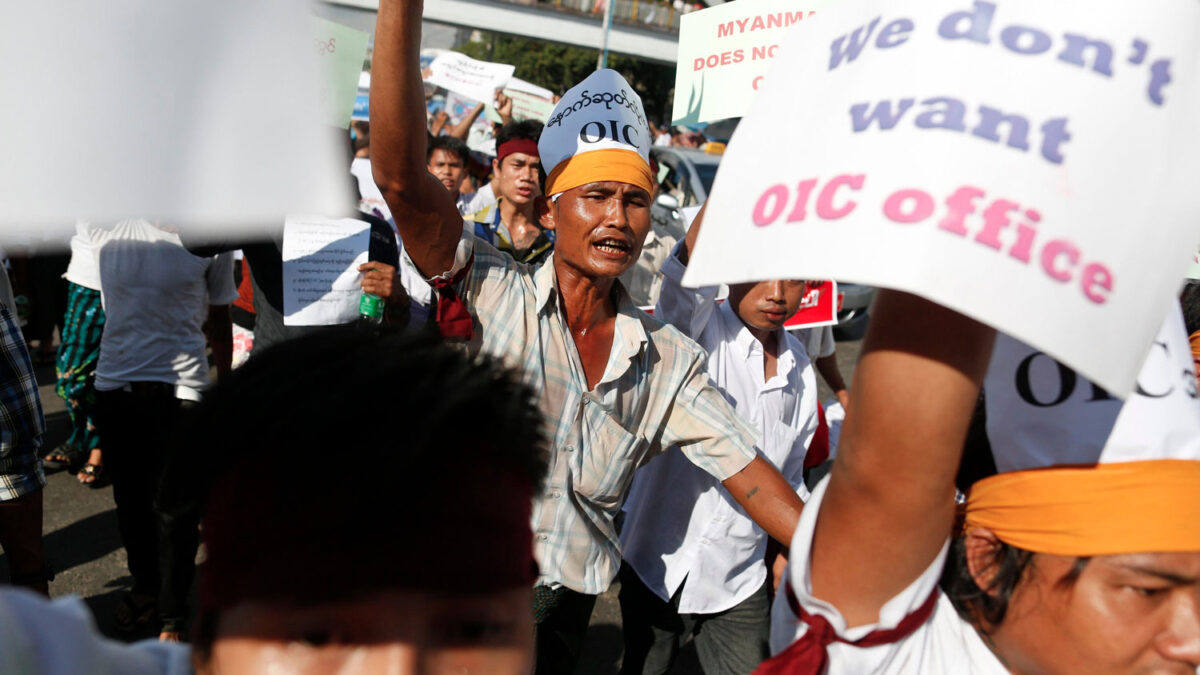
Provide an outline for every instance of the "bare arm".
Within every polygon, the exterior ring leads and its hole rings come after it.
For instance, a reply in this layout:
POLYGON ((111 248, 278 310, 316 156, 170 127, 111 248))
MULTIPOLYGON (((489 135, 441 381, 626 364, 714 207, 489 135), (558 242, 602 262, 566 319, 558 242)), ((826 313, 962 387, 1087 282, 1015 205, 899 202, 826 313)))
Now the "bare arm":
POLYGON ((757 456, 741 471, 725 480, 722 484, 745 510, 752 520, 771 536, 786 546, 790 545, 803 505, 802 500, 774 466, 761 456, 757 456))
POLYGON ((817 358, 814 363, 818 371, 845 409, 849 410, 849 391, 838 366, 836 353, 823 357, 817 358))
POLYGON ((469 135, 470 129, 478 117, 483 111, 485 107, 485 103, 478 103, 474 109, 448 131, 448 135, 459 139, 465 141, 469 135))
POLYGON ((229 305, 210 305, 206 324, 208 341, 212 350, 219 381, 223 379, 232 371, 232 361, 233 345, 231 312, 229 305))
POLYGON ((995 331, 957 313, 908 294, 881 290, 850 392, 855 415, 848 415, 817 522, 811 556, 812 594, 836 606, 851 627, 877 622, 881 606, 910 584, 932 563, 950 532, 953 515, 954 480, 969 422, 991 352, 995 331))
POLYGON ((423 5, 422 0, 381 0, 377 21, 371 90, 372 167, 374 179, 392 212, 407 253, 422 273, 429 276, 443 273, 452 267, 456 248, 462 232, 462 220, 448 191, 426 168, 426 132, 424 92, 419 63, 420 30, 423 5))

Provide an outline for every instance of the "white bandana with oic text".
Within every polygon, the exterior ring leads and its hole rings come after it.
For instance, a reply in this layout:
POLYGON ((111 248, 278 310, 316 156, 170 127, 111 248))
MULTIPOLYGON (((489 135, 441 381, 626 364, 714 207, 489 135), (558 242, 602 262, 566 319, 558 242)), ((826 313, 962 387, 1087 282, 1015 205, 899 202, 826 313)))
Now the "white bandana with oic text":
POLYGON ((555 107, 543 131, 538 145, 541 159, 547 173, 572 156, 596 150, 621 149, 637 151, 648 163, 649 149, 653 142, 641 98, 618 72, 607 69, 597 71, 566 93, 555 107))

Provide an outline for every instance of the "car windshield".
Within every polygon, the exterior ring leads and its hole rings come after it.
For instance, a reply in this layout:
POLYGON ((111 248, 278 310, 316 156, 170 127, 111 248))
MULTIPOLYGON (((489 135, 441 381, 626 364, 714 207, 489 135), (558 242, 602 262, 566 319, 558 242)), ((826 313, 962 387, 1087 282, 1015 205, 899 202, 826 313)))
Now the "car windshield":
POLYGON ((705 190, 706 194, 711 193, 713 183, 718 168, 718 164, 695 164, 695 170, 705 190))

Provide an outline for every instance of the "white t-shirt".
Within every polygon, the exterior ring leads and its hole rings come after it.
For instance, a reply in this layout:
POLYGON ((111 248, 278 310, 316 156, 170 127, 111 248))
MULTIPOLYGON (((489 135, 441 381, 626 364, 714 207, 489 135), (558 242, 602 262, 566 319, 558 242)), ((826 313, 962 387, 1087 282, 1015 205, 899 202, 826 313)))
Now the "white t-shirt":
MULTIPOLYGON (((626 516, 621 533, 623 557, 647 587, 664 601, 669 601, 681 586, 679 612, 686 614, 713 614, 730 609, 750 597, 764 583, 767 573, 764 561, 767 536, 714 478, 689 461, 681 452, 665 452, 636 473, 625 507, 626 516)), ((717 303, 717 286, 690 290, 680 285, 684 271, 675 249, 663 263, 663 282, 655 315, 697 341, 708 352, 708 372, 713 384, 733 403, 739 416, 756 429, 758 451, 777 468, 802 497, 809 496, 803 482, 803 460, 817 426, 817 387, 814 371, 800 341, 783 330, 776 375, 764 383, 764 355, 761 343, 747 329, 729 303, 717 303)))
MULTIPOLYGON (((960 618, 948 597, 936 590, 948 549, 948 540, 932 564, 912 583, 881 607, 879 623, 847 629, 845 620, 836 608, 812 595, 810 569, 812 542, 818 516, 829 477, 818 484, 803 511, 792 542, 787 578, 801 607, 809 614, 818 614, 826 618, 839 636, 851 641, 860 639, 876 629, 894 629, 905 617, 922 606, 933 591, 938 594, 935 607, 929 619, 907 637, 895 643, 868 647, 857 647, 836 640, 828 646, 829 665, 824 675, 1008 675, 1008 671, 988 648, 972 626, 960 618)), ((770 646, 773 654, 778 654, 806 632, 807 626, 797 620, 782 590, 776 596, 772 610, 770 646)))
POLYGON ((813 360, 833 355, 836 351, 836 344, 831 325, 803 329, 795 331, 798 338, 805 346, 808 353, 813 360))
POLYGON ((123 221, 110 228, 89 227, 101 278, 101 294, 106 317, 96 375, 96 390, 115 390, 130 382, 149 381, 175 384, 180 398, 196 398, 195 393, 209 384, 203 327, 209 305, 228 305, 236 296, 231 252, 204 259, 185 250, 178 235, 139 219, 123 221))
POLYGON ((147 640, 130 645, 106 639, 95 626, 89 609, 78 597, 70 596, 50 600, 23 589, 0 588, 0 665, 0 672, 27 675, 55 675, 65 673, 90 673, 108 675, 185 675, 192 673, 191 652, 187 645, 147 640))
POLYGON ((472 215, 496 203, 497 201, 491 182, 489 182, 478 189, 470 201, 464 206, 459 207, 460 213, 466 216, 472 215))
POLYGON ((99 270, 97 266, 88 224, 84 222, 77 222, 76 227, 76 234, 70 239, 71 257, 68 267, 64 276, 68 281, 92 290, 100 291, 101 287, 99 270))

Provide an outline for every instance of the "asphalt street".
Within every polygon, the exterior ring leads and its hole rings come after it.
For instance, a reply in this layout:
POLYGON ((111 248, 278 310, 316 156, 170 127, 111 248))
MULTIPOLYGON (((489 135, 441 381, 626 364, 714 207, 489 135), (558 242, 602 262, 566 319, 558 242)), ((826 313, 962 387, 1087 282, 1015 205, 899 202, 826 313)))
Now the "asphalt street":
MULTIPOLYGON (((45 490, 44 540, 47 557, 57 572, 50 589, 53 596, 73 594, 82 597, 92 610, 99 630, 113 638, 136 639, 154 635, 119 636, 114 630, 111 615, 119 599, 132 585, 118 531, 111 487, 91 489, 78 483, 73 473, 58 469, 48 471, 48 484, 45 490)), ((618 585, 598 599, 585 645, 579 675, 611 675, 619 669, 621 653, 620 611, 617 601, 618 585)), ((54 391, 53 366, 37 367, 37 374, 47 427, 45 449, 56 447, 68 434, 66 408, 54 391)), ((849 381, 859 354, 861 339, 838 342, 838 361, 844 377, 849 381)), ((693 651, 685 647, 680 661, 673 672, 679 674, 700 673, 693 651)), ((0 553, 0 581, 8 579, 7 563, 0 553)), ((821 400, 828 400, 832 395, 821 381, 821 400)))

